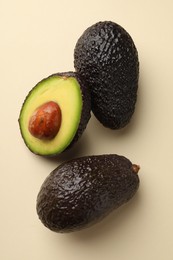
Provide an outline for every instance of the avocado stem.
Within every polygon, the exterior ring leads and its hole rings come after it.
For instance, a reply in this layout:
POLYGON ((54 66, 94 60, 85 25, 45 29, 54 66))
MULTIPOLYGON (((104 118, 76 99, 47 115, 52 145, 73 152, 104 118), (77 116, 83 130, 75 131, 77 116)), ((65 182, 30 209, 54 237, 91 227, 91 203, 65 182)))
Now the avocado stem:
POLYGON ((140 166, 135 164, 132 164, 132 166, 133 172, 137 174, 140 169, 140 166))

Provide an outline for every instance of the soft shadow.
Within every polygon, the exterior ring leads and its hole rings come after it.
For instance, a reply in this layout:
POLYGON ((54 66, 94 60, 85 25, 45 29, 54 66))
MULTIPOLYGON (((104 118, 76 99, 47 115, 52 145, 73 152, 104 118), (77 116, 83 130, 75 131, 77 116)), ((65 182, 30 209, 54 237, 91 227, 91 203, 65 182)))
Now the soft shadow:
POLYGON ((80 231, 74 232, 69 234, 69 239, 75 239, 79 242, 85 242, 89 241, 89 243, 91 243, 100 238, 101 239, 104 237, 109 236, 113 233, 114 234, 118 233, 124 226, 125 223, 127 223, 132 220, 136 213, 137 213, 139 205, 141 201, 141 199, 140 192, 138 191, 134 198, 130 201, 118 209, 111 213, 101 221, 93 226, 82 230, 80 231))
POLYGON ((89 136, 87 132, 87 130, 78 141, 71 147, 60 154, 54 157, 44 157, 51 162, 52 161, 53 163, 57 162, 58 164, 63 162, 66 161, 79 157, 83 156, 87 154, 88 155, 87 151, 89 150, 90 145, 89 136))

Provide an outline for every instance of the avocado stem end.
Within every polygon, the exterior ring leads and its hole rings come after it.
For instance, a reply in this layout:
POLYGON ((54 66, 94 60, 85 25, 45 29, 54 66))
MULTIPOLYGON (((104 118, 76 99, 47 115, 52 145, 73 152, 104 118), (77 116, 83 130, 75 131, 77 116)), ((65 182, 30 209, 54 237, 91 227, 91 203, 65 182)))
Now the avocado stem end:
POLYGON ((137 174, 140 169, 140 166, 136 164, 132 164, 132 166, 133 172, 137 174))

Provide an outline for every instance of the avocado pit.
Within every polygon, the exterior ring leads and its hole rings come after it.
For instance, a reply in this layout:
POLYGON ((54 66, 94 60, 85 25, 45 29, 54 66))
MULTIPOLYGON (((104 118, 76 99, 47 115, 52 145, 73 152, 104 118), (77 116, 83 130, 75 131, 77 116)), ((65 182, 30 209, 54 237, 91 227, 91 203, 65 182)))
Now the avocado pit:
POLYGON ((56 102, 52 101, 50 101, 45 103, 36 109, 33 113, 29 121, 29 123, 28 128, 31 134, 35 137, 42 140, 50 140, 54 138, 57 134, 60 128, 61 124, 61 110, 59 106, 56 102))

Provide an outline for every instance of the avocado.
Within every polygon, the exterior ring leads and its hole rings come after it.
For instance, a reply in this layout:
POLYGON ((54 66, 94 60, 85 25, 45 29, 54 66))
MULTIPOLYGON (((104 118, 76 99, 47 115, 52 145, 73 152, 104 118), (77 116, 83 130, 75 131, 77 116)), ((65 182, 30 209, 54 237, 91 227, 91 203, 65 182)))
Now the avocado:
POLYGON ((76 231, 90 226, 96 223, 112 211, 130 200, 137 191, 139 184, 139 179, 138 174, 139 166, 131 163, 131 161, 123 156, 112 154, 100 155, 87 156, 71 160, 63 163, 50 173, 43 183, 38 194, 36 206, 38 216, 43 224, 48 228, 53 231, 62 233, 76 231))
POLYGON ((82 134, 86 127, 91 115, 91 103, 89 89, 84 85, 83 85, 81 80, 77 78, 76 73, 72 72, 66 72, 62 73, 56 73, 40 81, 29 93, 25 99, 20 112, 19 123, 21 134, 26 145, 33 153, 44 156, 56 156, 74 144, 82 134))
POLYGON ((138 83, 139 75, 139 62, 137 50, 133 40, 127 31, 120 25, 111 21, 105 21, 103 22, 99 22, 91 26, 85 30, 76 43, 74 53, 74 66, 76 71, 79 76, 91 90, 91 104, 92 110, 97 119, 106 127, 113 129, 119 129, 126 126, 129 122, 135 110, 135 106, 137 98, 138 83))

